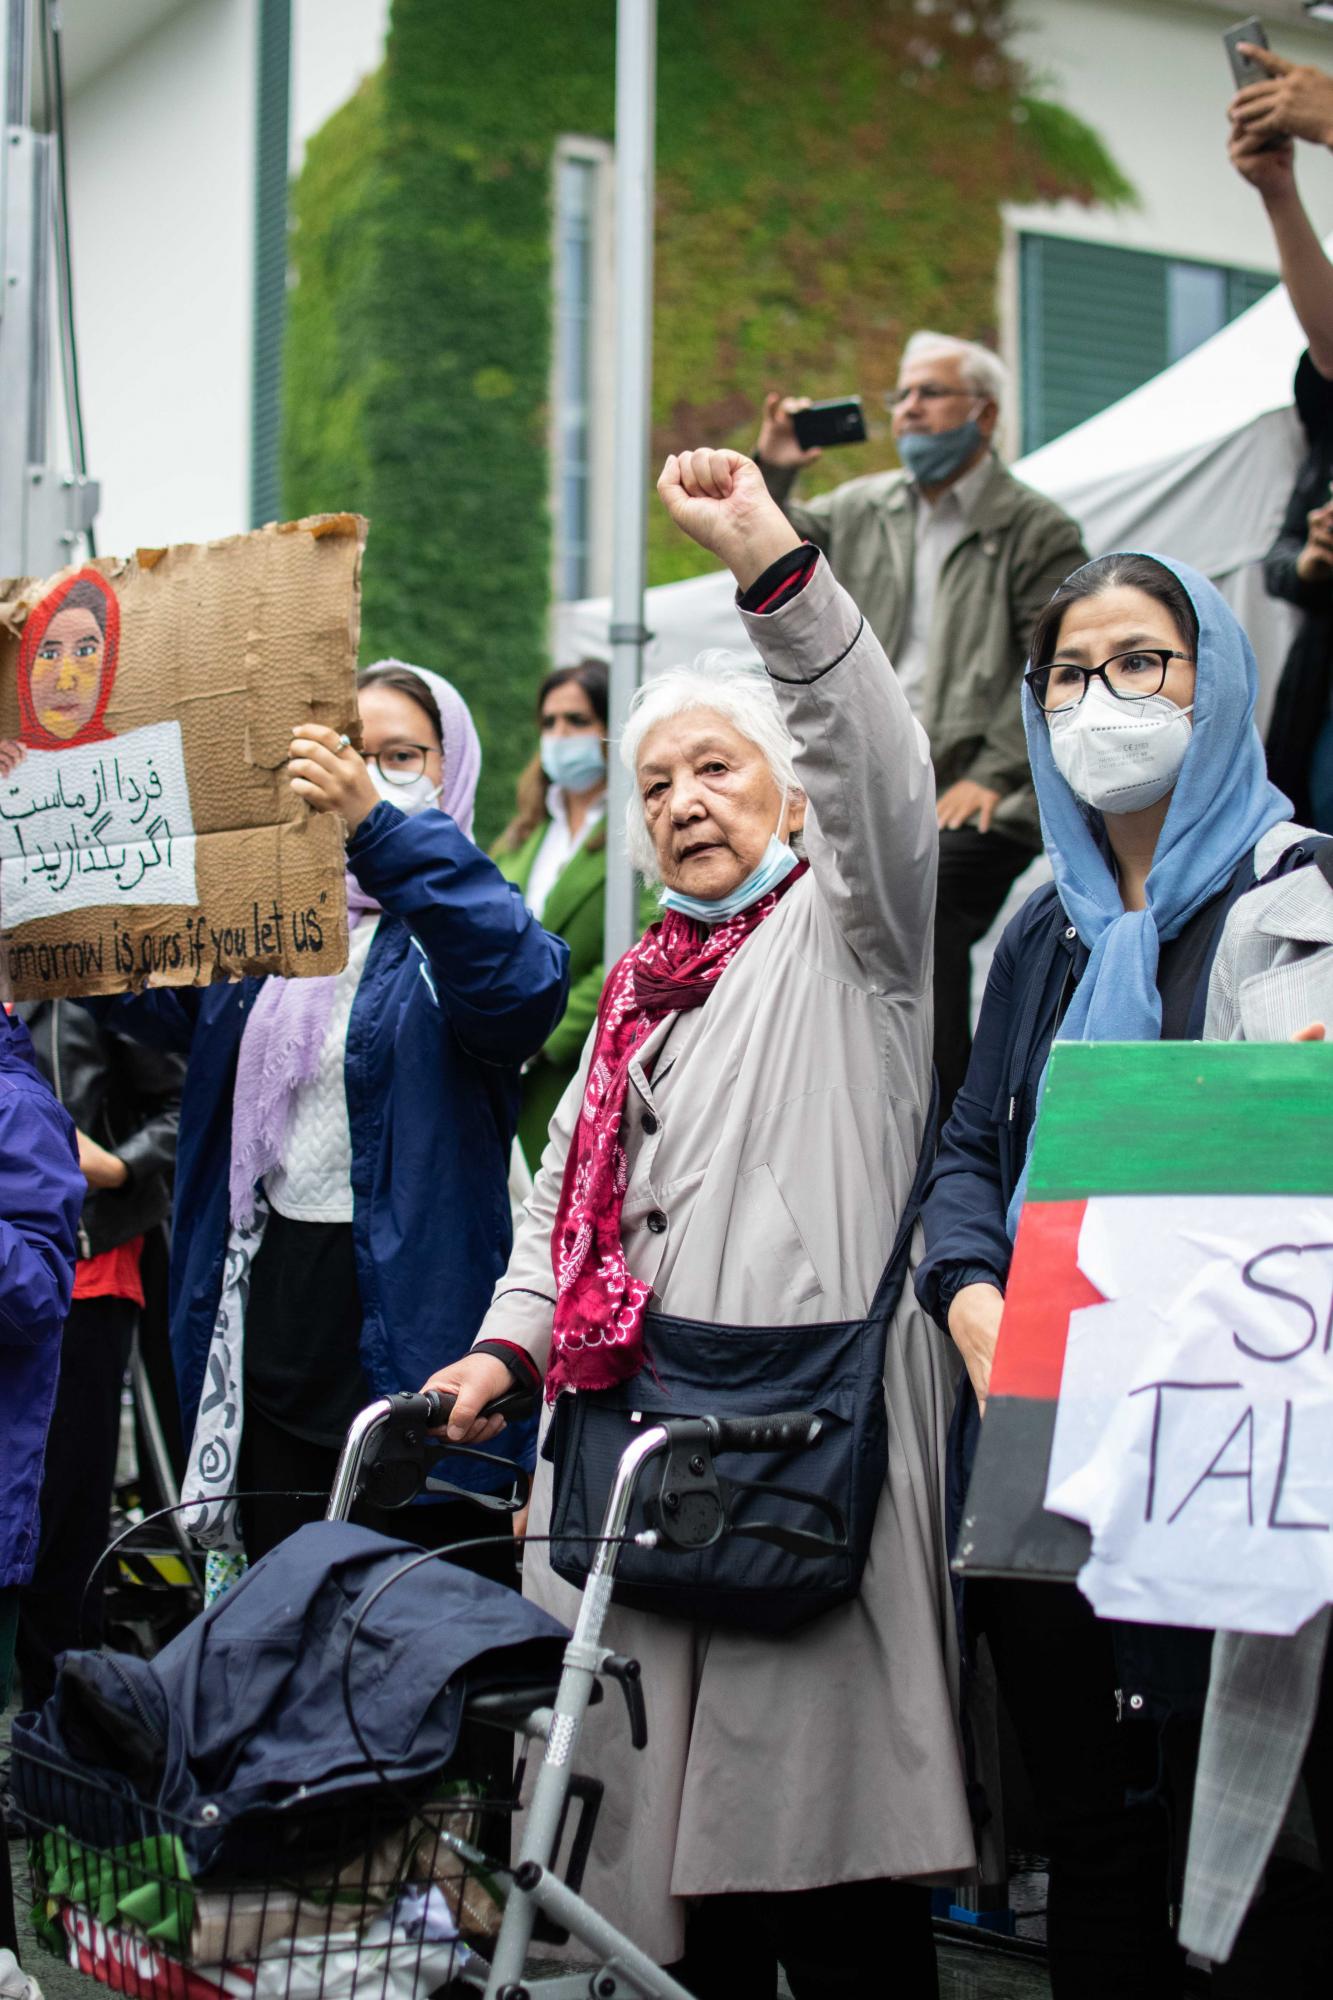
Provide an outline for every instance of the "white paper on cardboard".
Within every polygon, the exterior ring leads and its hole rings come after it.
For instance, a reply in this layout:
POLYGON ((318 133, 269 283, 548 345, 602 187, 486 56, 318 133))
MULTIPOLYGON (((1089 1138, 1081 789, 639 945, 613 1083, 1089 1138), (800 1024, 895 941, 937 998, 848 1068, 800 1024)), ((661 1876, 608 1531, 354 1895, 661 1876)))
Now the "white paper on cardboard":
POLYGON ((0 785, 0 914, 6 927, 88 906, 189 905, 197 902, 194 833, 180 722, 162 721, 95 743, 53 751, 32 750, 0 785))
POLYGON ((1333 1197, 1288 1195, 1104 1197, 1089 1200, 1079 1237, 1079 1267, 1109 1301, 1072 1314, 1046 1494, 1047 1508, 1088 1524, 1094 1547, 1079 1583, 1100 1615, 1137 1621, 1278 1633, 1293 1632, 1333 1594, 1333 1197))

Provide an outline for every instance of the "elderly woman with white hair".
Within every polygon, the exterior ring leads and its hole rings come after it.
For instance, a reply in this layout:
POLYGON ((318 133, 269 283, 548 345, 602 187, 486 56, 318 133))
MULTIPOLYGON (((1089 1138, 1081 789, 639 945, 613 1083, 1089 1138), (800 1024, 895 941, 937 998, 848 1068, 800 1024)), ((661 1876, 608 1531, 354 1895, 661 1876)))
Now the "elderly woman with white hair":
MULTIPOLYGON (((644 1311, 715 1330, 719 1381, 728 1373, 727 1332, 775 1326, 796 1355, 821 1326, 866 1317, 912 1188, 930 1097, 931 930, 935 864, 934 794, 926 742, 873 635, 816 550, 800 543, 749 460, 725 450, 668 458, 658 489, 675 522, 733 569, 745 622, 768 672, 677 670, 651 682, 638 695, 622 750, 636 781, 629 823, 636 859, 663 884, 664 916, 611 972, 581 1069, 558 1108, 527 1215, 472 1354, 430 1379, 458 1397, 449 1434, 480 1439, 497 1426, 477 1413, 525 1374, 563 1397, 593 1397, 644 1369, 644 1311)), ((646 1752, 631 1759, 611 1708, 594 1710, 585 1745, 608 1787, 587 1879, 589 1895, 662 1962, 683 1959, 678 1976, 697 1995, 774 1996, 779 1960, 797 1997, 866 1993, 872 1977, 914 1997, 936 1991, 926 1880, 968 1873, 975 1861, 957 1726, 954 1621, 943 1548, 942 1453, 953 1388, 952 1361, 906 1290, 894 1312, 882 1362, 890 1446, 859 1594, 780 1635, 613 1606, 606 1643, 641 1660, 650 1726, 646 1752)), ((525 1591, 570 1622, 578 1602, 534 1539, 525 1560, 525 1591)), ((544 1461, 537 1472, 531 1530, 548 1531, 552 1482, 544 1461)))

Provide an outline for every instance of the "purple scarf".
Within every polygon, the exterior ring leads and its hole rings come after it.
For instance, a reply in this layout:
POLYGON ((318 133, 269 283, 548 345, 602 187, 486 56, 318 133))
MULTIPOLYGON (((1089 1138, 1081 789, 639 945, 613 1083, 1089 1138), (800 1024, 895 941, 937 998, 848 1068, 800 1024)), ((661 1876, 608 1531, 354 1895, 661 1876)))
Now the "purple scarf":
MULTIPOLYGON (((254 1223, 256 1185, 280 1163, 298 1088, 314 1079, 332 1012, 337 975, 266 979, 244 1026, 235 1081, 229 1185, 231 1222, 244 1227, 254 1223)), ((365 891, 349 869, 346 879, 350 933, 368 912, 378 912, 382 906, 365 891)))
MULTIPOLYGON (((254 1223, 256 1183, 280 1163, 299 1087, 314 1079, 332 1012, 336 975, 320 977, 266 979, 243 1030, 234 1091, 229 1187, 231 1221, 244 1228, 254 1223)), ((470 839, 481 763, 481 747, 466 704, 456 690, 440 675, 412 665, 435 697, 442 725, 443 781, 439 805, 470 839)), ((381 909, 348 869, 346 879, 350 931, 364 915, 381 909)), ((406 664, 382 660, 377 666, 406 664)))

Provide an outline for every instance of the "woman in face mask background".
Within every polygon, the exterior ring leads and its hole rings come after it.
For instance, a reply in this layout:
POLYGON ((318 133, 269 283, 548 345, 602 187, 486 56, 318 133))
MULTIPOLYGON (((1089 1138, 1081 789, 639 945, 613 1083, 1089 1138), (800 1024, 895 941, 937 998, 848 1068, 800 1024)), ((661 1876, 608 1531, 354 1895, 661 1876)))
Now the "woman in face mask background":
MULTIPOLYGON (((568 945, 570 954, 570 998, 563 1018, 525 1072, 518 1134, 528 1166, 536 1170, 554 1110, 577 1069, 586 1037, 595 1017, 604 977, 603 940, 606 857, 605 801, 609 671, 603 661, 588 659, 574 666, 557 667, 543 678, 537 694, 540 748, 518 780, 515 816, 492 851, 503 874, 520 889, 535 918, 568 945)), ((650 908, 641 917, 645 926, 658 913, 650 908)))
MULTIPOLYGON (((1052 1041, 1201 1038, 1213 958, 1228 909, 1300 839, 1287 801, 1269 782, 1253 716, 1258 677, 1248 638, 1214 586, 1184 565, 1136 553, 1090 562, 1060 586, 1036 625, 1022 699, 1029 750, 1054 881, 1035 892, 1004 932, 987 986, 968 1073, 945 1131, 923 1217, 927 1254, 916 1275, 920 1300, 956 1342, 967 1367, 951 1432, 952 1494, 961 1507, 979 1434, 1037 1107, 1052 1041)), ((1212 1635, 1099 1623, 1074 1585, 998 1582, 967 1587, 967 1635, 984 1633, 1031 1782, 1050 1870, 1047 1928, 1055 1996, 1179 1995, 1185 1966, 1167 1919, 1184 1853, 1171 1850, 1170 1823, 1184 1828, 1212 1635)), ((1241 1949, 1214 1984, 1226 1995, 1272 1991, 1263 1955, 1250 1985, 1241 1949)))
MULTIPOLYGON (((347 827, 348 964, 337 975, 153 991, 116 1003, 136 1031, 189 1053, 179 1136, 172 1280, 172 1340, 185 1423, 193 1433, 183 1497, 201 1499, 186 1521, 209 1549, 254 1560, 306 1520, 320 1518, 350 1418, 373 1397, 417 1384, 445 1343, 466 1352, 511 1247, 507 1176, 523 1062, 545 1043, 564 1006, 566 947, 540 927, 470 834, 482 752, 466 703, 440 675, 385 660, 358 676, 362 752, 325 726, 294 729, 288 770, 292 789, 313 811, 338 813, 347 827)), ((476 1515, 464 1502, 426 1501, 405 1514, 363 1517, 390 1532, 436 1547, 474 1535, 476 1515)), ((509 1485, 512 1475, 483 1463, 458 1461, 457 1483, 487 1492, 509 1485)), ((534 1426, 510 1429, 507 1456, 531 1454, 534 1426)), ((474 1565, 513 1575, 493 1548, 477 1552, 474 1565)))

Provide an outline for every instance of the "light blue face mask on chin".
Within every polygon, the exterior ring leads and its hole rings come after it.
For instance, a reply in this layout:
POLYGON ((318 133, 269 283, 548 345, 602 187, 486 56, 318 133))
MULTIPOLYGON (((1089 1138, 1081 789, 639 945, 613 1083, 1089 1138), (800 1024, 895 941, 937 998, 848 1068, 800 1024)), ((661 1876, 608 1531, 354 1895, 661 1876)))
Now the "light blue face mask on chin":
POLYGON ((969 418, 959 427, 940 433, 906 432, 896 440, 899 455, 907 471, 920 486, 933 486, 949 481, 979 450, 985 441, 975 418, 969 418))
MULTIPOLYGON (((712 926, 729 920, 742 912, 786 879, 799 862, 792 847, 775 832, 770 838, 758 865, 739 885, 725 896, 714 899, 697 898, 677 890, 664 888, 658 898, 663 910, 671 910, 702 924, 712 926)), ((785 797, 779 819, 780 826, 786 815, 785 797)))

